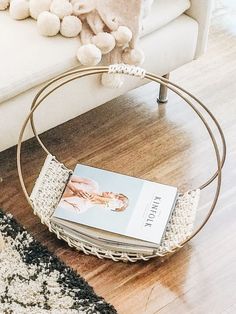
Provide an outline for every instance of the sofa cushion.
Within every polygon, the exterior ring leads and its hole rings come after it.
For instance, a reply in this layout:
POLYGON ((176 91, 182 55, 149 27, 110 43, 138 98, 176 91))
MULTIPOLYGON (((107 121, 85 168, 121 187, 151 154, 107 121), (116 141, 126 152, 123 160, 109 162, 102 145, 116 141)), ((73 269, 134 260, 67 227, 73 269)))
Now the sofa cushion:
MULTIPOLYGON (((0 32, 0 90, 0 103, 56 76, 78 65, 76 58, 76 51, 78 47, 78 38, 71 39, 63 37, 59 35, 51 38, 44 37, 39 35, 34 20, 30 19, 23 21, 16 21, 10 18, 8 12, 0 11, 0 28, 4 30, 0 32)), ((148 34, 169 23, 183 13, 190 5, 189 0, 154 0, 150 15, 144 20, 143 29, 143 36, 148 34)))
POLYGON ((143 36, 152 32, 164 26, 175 19, 188 9, 190 6, 190 0, 154 0, 151 10, 148 16, 143 20, 142 35, 143 36))
POLYGON ((8 12, 4 11, 0 11, 0 29, 5 30, 0 32, 0 88, 0 103, 45 81, 79 64, 78 63, 75 56, 78 45, 78 39, 64 38, 58 35, 50 38, 39 35, 34 19, 29 19, 21 21, 16 21, 10 18, 8 12))

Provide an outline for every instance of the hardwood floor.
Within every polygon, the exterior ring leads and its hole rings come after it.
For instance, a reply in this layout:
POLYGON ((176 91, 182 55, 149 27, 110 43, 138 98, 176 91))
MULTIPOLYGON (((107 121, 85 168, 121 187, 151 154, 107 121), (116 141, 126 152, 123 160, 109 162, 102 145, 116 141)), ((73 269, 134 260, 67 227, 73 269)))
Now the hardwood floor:
MULTIPOLYGON (((0 176, 2 176, 0 202, 1 207, 10 212, 40 241, 69 265, 78 271, 94 287, 96 292, 114 305, 120 314, 153 313, 197 313, 236 313, 236 198, 235 178, 236 138, 236 26, 234 13, 220 10, 213 20, 209 42, 209 49, 205 56, 178 70, 172 74, 172 79, 202 99, 219 120, 225 133, 228 147, 227 159, 223 173, 223 183, 221 196, 215 212, 205 229, 193 241, 163 263, 156 259, 133 264, 117 263, 88 256, 70 249, 65 243, 56 239, 39 221, 33 214, 26 202, 20 188, 16 170, 15 157, 16 149, 12 148, 0 154, 0 176)), ((174 95, 170 93, 168 104, 157 106, 155 99, 157 95, 157 87, 152 83, 117 99, 43 134, 42 138, 52 152, 71 168, 78 162, 169 184, 176 184, 182 189, 196 187, 209 177, 216 167, 213 152, 207 136, 199 121, 185 104, 174 95)), ((27 183, 31 187, 45 156, 33 139, 23 145, 24 171, 27 183)), ((202 193, 197 219, 198 223, 208 208, 213 195, 214 185, 202 193)))

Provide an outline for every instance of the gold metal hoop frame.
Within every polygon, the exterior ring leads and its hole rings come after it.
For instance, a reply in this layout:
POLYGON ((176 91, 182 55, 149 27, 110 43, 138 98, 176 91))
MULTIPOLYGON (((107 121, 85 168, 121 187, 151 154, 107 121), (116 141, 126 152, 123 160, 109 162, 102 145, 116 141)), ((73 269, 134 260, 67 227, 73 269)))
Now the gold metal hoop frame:
MULTIPOLYGON (((117 64, 118 65, 100 66, 80 69, 68 72, 54 79, 48 83, 38 92, 33 101, 29 112, 22 126, 19 137, 17 151, 17 163, 18 173, 22 189, 29 204, 32 208, 32 203, 23 178, 21 162, 21 148, 25 130, 30 121, 34 135, 47 155, 51 155, 49 151, 40 138, 36 130, 34 122, 33 115, 36 110, 45 99, 57 89, 70 82, 86 76, 107 73, 115 73, 140 77, 164 85, 180 97, 190 106, 200 119, 205 127, 208 133, 213 146, 217 165, 217 169, 213 175, 205 182, 198 187, 198 189, 202 190, 210 184, 217 178, 217 182, 215 192, 210 208, 203 221, 190 236, 172 250, 174 252, 184 245, 199 233, 200 231, 205 225, 214 211, 220 192, 221 184, 222 168, 224 164, 226 156, 226 141, 222 130, 217 120, 211 112, 199 99, 183 88, 165 78, 149 72, 137 67, 117 64), (214 124, 218 131, 221 141, 222 151, 221 155, 215 135, 213 133, 212 129, 203 113, 197 108, 193 101, 194 101, 214 124), (51 86, 56 83, 58 84, 55 86, 51 86)), ((141 257, 127 258, 127 260, 134 261, 141 259, 146 260, 157 255, 151 255, 146 258, 143 256, 141 257)), ((120 260, 119 256, 112 259, 114 260, 120 260)), ((160 256, 168 255, 169 252, 160 256)), ((53 230, 57 235, 59 234, 53 230)), ((98 257, 101 257, 97 254, 98 257)))

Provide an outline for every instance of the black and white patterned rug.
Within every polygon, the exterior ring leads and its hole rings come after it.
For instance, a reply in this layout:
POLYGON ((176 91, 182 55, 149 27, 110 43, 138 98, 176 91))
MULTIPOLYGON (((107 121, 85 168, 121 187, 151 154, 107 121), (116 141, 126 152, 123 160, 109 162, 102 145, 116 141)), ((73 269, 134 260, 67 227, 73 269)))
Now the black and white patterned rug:
POLYGON ((105 302, 104 298, 98 297, 86 281, 63 263, 38 242, 21 226, 16 221, 10 214, 4 214, 0 209, 0 313, 9 314, 71 314, 85 313, 90 314, 96 313, 109 314, 117 313, 113 306, 105 302))

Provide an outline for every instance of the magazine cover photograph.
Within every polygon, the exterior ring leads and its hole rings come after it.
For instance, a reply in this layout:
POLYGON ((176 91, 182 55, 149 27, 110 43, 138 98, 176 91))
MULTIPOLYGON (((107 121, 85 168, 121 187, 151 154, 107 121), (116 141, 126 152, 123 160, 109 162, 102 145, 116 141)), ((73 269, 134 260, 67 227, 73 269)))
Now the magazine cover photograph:
POLYGON ((177 190, 176 188, 120 174, 100 169, 78 164, 68 183, 61 199, 54 213, 53 217, 59 218, 92 227, 156 243, 160 241, 169 216, 173 206, 177 190))

